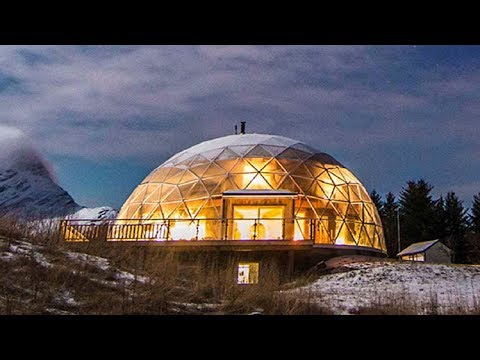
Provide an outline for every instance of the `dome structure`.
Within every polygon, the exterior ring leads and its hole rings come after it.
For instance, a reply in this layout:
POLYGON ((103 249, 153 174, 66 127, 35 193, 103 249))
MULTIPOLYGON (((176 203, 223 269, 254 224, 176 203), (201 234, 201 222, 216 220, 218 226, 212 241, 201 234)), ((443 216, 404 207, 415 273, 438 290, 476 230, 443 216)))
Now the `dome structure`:
POLYGON ((386 249, 381 222, 376 208, 362 184, 349 170, 329 155, 321 152, 302 142, 281 136, 262 134, 240 134, 227 136, 200 143, 173 156, 151 172, 132 193, 122 207, 117 218, 117 223, 168 224, 167 230, 160 234, 151 232, 146 237, 150 240, 289 240, 293 241, 310 240, 316 247, 357 248, 385 253, 386 249))

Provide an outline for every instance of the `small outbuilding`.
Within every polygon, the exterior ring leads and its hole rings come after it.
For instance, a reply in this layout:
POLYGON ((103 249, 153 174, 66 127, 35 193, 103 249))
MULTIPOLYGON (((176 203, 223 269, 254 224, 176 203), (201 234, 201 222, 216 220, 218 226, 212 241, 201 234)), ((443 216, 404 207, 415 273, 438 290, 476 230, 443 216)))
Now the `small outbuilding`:
POLYGON ((396 255, 402 260, 435 263, 452 263, 452 250, 442 243, 437 238, 436 240, 426 241, 412 244, 396 255))

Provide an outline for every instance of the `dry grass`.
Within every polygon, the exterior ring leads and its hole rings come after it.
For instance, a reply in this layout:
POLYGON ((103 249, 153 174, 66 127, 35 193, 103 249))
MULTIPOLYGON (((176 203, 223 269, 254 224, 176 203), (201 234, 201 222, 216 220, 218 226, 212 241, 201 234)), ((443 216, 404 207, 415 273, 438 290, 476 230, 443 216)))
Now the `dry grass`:
MULTIPOLYGON (((20 240, 27 239, 31 245, 19 256, 6 260, 0 260, 0 314, 232 314, 299 315, 318 315, 333 314, 331 309, 320 305, 318 293, 313 294, 308 291, 291 293, 287 290, 301 287, 314 281, 319 275, 314 272, 308 273, 287 284, 280 284, 278 269, 274 262, 262 264, 262 276, 258 285, 236 285, 232 271, 237 260, 233 258, 221 262, 215 254, 199 257, 197 263, 185 260, 182 255, 173 251, 155 251, 151 249, 133 248, 129 250, 115 251, 101 244, 83 244, 81 252, 109 259, 110 267, 103 269, 87 261, 73 261, 67 257, 67 247, 58 241, 58 233, 53 223, 44 222, 41 227, 19 222, 11 218, 1 218, 0 223, 0 254, 9 252, 22 244, 20 240), (119 268, 133 274, 133 279, 119 278, 119 268), (39 255, 49 263, 48 267, 39 260, 39 255)), ((465 309, 464 304, 453 304, 446 310, 440 308, 436 293, 431 292, 429 303, 420 304, 408 294, 393 296, 381 295, 371 304, 358 309, 353 313, 363 315, 462 314, 480 314, 480 302, 476 299, 473 309, 465 309)))

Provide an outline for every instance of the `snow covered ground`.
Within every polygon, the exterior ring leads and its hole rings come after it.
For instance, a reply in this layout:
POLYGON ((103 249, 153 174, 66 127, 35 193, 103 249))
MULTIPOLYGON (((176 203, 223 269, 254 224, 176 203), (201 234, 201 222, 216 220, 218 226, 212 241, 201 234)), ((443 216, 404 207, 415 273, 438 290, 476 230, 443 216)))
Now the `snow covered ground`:
POLYGON ((431 264, 393 261, 357 256, 346 256, 327 260, 325 274, 309 285, 288 292, 292 294, 301 294, 321 307, 326 308, 336 314, 356 314, 360 313, 377 314, 404 314, 408 313, 423 314, 459 314, 478 313, 480 309, 480 266, 431 264))

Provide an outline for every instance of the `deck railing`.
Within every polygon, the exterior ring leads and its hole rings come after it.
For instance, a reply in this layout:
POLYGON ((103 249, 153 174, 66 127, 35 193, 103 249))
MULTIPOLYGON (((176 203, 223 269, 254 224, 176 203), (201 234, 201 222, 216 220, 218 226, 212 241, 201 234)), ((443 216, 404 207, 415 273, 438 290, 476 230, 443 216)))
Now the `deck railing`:
POLYGON ((231 218, 227 219, 163 219, 133 220, 127 219, 105 220, 61 220, 60 225, 60 235, 62 240, 70 242, 101 241, 164 241, 187 240, 313 240, 316 219, 296 218, 288 218, 236 219, 231 218))

